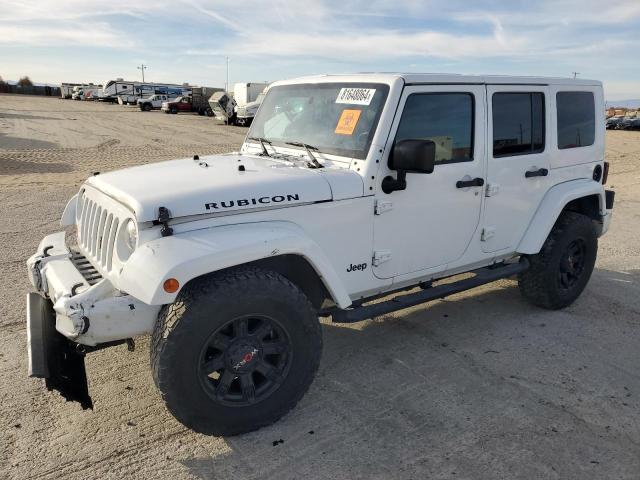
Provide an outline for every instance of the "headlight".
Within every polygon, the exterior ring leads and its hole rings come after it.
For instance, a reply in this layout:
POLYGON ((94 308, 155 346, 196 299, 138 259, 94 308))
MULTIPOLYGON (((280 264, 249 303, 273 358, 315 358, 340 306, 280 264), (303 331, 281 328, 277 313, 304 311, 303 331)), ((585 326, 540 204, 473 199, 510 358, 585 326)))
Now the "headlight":
POLYGON ((126 221, 125 228, 125 232, 124 239, 127 246, 132 252, 135 250, 137 243, 137 228, 135 222, 130 219, 126 221))
POLYGON ((137 227, 133 219, 128 219, 123 223, 119 229, 116 245, 116 250, 117 256, 121 262, 126 262, 135 250, 137 245, 137 227))

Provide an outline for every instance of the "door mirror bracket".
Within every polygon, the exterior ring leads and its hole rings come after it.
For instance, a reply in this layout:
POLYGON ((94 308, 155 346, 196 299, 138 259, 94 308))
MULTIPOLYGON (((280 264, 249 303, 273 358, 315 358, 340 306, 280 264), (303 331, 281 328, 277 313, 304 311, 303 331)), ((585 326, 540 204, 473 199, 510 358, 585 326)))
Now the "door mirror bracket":
POLYGON ((389 169, 397 171, 397 177, 387 176, 383 179, 381 187, 384 193, 389 194, 394 191, 406 189, 406 172, 428 174, 433 172, 435 164, 435 153, 436 147, 434 142, 430 140, 415 140, 409 139, 400 141, 394 144, 389 161, 389 169))

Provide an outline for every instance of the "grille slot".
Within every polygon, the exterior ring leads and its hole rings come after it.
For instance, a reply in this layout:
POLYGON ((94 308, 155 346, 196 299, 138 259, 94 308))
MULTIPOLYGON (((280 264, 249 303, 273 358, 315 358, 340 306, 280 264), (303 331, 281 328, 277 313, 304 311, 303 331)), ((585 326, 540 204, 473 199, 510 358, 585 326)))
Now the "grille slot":
POLYGON ((117 230, 120 221, 115 212, 85 194, 81 198, 78 205, 79 211, 77 215, 78 222, 77 226, 78 240, 78 246, 86 262, 94 266, 102 272, 109 272, 112 267, 112 259, 117 230))
POLYGON ((87 258, 78 251, 72 251, 71 261, 76 267, 83 277, 91 286, 97 283, 102 280, 102 276, 91 263, 87 258))

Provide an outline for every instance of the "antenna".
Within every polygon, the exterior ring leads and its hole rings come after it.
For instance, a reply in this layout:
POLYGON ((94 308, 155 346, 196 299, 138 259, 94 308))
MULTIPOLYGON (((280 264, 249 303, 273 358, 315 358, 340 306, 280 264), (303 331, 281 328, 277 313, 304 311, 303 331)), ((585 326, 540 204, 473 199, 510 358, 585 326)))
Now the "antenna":
POLYGON ((580 72, 574 72, 576 71, 572 72, 573 76, 574 79, 578 78, 577 77, 578 74, 579 76, 580 72))
POLYGON ((144 71, 149 67, 146 65, 142 64, 139 66, 137 66, 137 69, 141 70, 142 74, 142 81, 143 83, 145 82, 144 75, 144 71))

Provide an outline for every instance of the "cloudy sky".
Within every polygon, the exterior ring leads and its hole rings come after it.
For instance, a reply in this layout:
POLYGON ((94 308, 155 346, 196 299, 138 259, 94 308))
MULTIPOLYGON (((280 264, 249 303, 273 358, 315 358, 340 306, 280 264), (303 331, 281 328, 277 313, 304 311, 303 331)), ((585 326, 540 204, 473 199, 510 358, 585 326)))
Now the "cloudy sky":
POLYGON ((0 76, 11 81, 28 74, 35 82, 100 82, 117 77, 140 79, 136 65, 147 63, 146 80, 221 86, 225 83, 225 56, 230 57, 230 81, 268 81, 307 74, 370 71, 442 72, 566 76, 578 71, 580 77, 604 80, 608 100, 640 98, 640 0, 274 0, 153 0, 0 0, 0 76))

